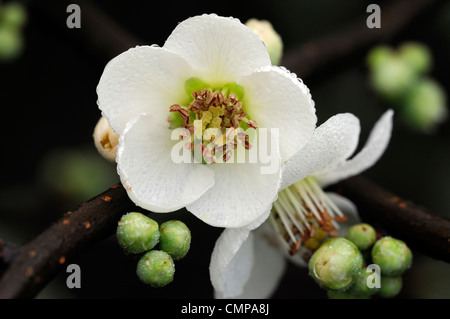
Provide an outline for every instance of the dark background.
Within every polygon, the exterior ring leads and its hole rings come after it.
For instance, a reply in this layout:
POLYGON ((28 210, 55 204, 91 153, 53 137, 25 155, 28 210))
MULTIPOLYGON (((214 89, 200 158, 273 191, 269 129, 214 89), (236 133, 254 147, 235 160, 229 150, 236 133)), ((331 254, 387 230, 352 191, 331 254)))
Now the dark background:
MULTIPOLYGON (((0 208, 0 238, 16 244, 28 241, 62 215, 118 181, 114 166, 101 158, 92 143, 92 133, 100 114, 96 104, 96 87, 105 65, 112 58, 86 40, 87 31, 83 25, 83 6, 81 2, 82 29, 68 29, 66 25, 68 1, 27 1, 28 22, 24 30, 25 49, 15 61, 0 64, 1 147, 0 208)), ((366 6, 376 1, 334 0, 304 1, 297 0, 279 1, 262 0, 258 1, 185 1, 181 2, 159 1, 157 5, 148 1, 93 1, 96 5, 143 44, 162 45, 177 23, 193 15, 208 13, 238 17, 243 23, 250 18, 268 19, 283 38, 286 52, 292 50, 305 43, 331 34, 356 19, 367 16, 366 6)), ((206 226, 188 213, 151 216, 160 221, 178 218, 190 226, 193 236, 190 254, 176 264, 175 281, 165 288, 155 289, 141 284, 135 274, 136 261, 124 255, 113 237, 99 243, 71 262, 79 264, 82 271, 82 289, 69 290, 65 285, 66 273, 62 273, 37 297, 44 298, 129 298, 138 297, 211 298, 212 294, 208 270, 210 254, 221 229, 206 226)), ((364 175, 395 194, 425 206, 435 213, 450 217, 450 147, 450 126, 447 120, 434 134, 424 134, 410 129, 396 118, 391 143, 383 158, 364 175)), ((387 107, 371 90, 365 60, 368 50, 362 50, 355 55, 324 68, 305 81, 312 93, 320 123, 336 113, 351 112, 360 118, 362 128, 361 139, 363 143, 374 123, 387 107)), ((448 91, 450 67, 450 1, 439 9, 425 14, 403 31, 385 42, 394 46, 409 39, 428 44, 433 53, 434 67, 431 75, 448 91)), ((403 291, 398 298, 450 298, 450 267, 415 251, 414 266, 405 274, 403 291)), ((307 271, 290 265, 273 298, 326 298, 325 293, 307 275, 307 271)), ((379 2, 382 11, 389 2, 379 2)))

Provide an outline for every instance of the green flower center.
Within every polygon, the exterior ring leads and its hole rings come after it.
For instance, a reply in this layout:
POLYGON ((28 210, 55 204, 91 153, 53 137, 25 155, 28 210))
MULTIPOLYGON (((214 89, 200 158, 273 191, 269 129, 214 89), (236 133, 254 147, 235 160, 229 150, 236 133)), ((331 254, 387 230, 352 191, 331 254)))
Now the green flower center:
POLYGON ((248 129, 254 130, 258 127, 256 122, 250 119, 244 110, 242 100, 244 93, 243 87, 236 83, 228 83, 220 88, 213 88, 198 78, 189 78, 185 84, 185 90, 191 98, 190 102, 187 106, 176 104, 170 106, 169 110, 171 113, 169 120, 171 129, 182 128, 187 129, 191 138, 191 143, 188 143, 186 147, 193 151, 195 147, 199 148, 206 163, 216 163, 219 154, 225 163, 232 155, 232 150, 236 149, 239 143, 248 151, 251 147, 248 129))

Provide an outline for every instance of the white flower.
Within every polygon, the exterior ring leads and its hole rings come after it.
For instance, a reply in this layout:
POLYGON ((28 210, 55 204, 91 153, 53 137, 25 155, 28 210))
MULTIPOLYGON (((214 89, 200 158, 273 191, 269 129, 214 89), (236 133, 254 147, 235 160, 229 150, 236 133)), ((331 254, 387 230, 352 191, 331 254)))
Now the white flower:
POLYGON ((286 164, 283 170, 283 180, 278 199, 266 214, 249 226, 225 230, 218 239, 211 257, 210 274, 216 297, 221 298, 235 297, 244 298, 266 298, 270 296, 284 272, 287 257, 297 265, 306 266, 307 254, 314 250, 325 236, 331 237, 345 234, 345 229, 339 226, 335 221, 343 221, 349 217, 353 219, 353 223, 358 220, 356 209, 350 201, 336 194, 324 193, 322 187, 359 173, 373 165, 381 156, 386 148, 390 139, 392 127, 392 111, 387 111, 375 125, 363 149, 354 158, 348 159, 355 150, 358 142, 360 129, 358 118, 350 114, 339 114, 332 117, 322 125, 316 129, 307 145, 286 164))
POLYGON ((312 135, 316 122, 314 104, 307 88, 295 75, 280 67, 272 66, 266 48, 258 36, 236 19, 209 15, 203 15, 190 18, 178 24, 163 46, 142 46, 131 49, 119 55, 108 63, 100 80, 97 90, 99 107, 113 129, 120 136, 117 154, 118 173, 129 196, 137 205, 154 212, 169 212, 185 207, 196 216, 210 225, 224 227, 240 227, 250 223, 262 215, 276 198, 280 184, 281 170, 273 174, 261 174, 262 162, 241 164, 219 163, 209 165, 194 163, 175 163, 171 158, 171 152, 178 141, 171 140, 172 129, 179 127, 192 128, 192 117, 202 120, 203 127, 234 127, 245 122, 249 127, 274 128, 279 129, 279 141, 272 150, 272 155, 285 162, 301 149, 312 135), (220 117, 206 101, 210 97, 219 99, 224 98, 226 102, 217 102, 222 111, 228 105, 233 109, 220 117), (201 112, 196 103, 201 103, 201 112))

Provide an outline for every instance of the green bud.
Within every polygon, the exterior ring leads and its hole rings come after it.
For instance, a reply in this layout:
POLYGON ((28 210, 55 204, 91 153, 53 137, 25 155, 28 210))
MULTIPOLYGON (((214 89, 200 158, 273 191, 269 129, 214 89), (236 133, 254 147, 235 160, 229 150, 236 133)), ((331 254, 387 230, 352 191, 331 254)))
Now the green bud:
POLYGON ((375 69, 379 67, 393 56, 393 51, 390 47, 386 46, 382 45, 384 46, 378 46, 374 48, 368 53, 367 58, 367 64, 370 69, 375 69))
POLYGON ((394 99, 401 96, 415 83, 416 79, 415 73, 405 61, 394 55, 388 58, 371 71, 371 80, 374 88, 382 97, 389 99, 394 99))
POLYGON ((17 3, 10 3, 6 5, 2 8, 1 15, 1 23, 4 27, 11 28, 20 28, 26 23, 27 17, 27 12, 22 4, 15 2, 17 3))
POLYGON ((269 21, 263 20, 251 19, 246 22, 246 26, 259 36, 266 46, 267 50, 269 54, 272 65, 278 65, 281 61, 282 56, 283 52, 283 44, 282 40, 280 36, 274 29, 272 25, 269 21))
POLYGON ((11 30, 7 28, 0 28, 0 60, 11 60, 17 57, 21 52, 23 48, 23 40, 21 34, 15 30, 11 30))
POLYGON ((176 220, 172 220, 161 224, 160 229, 160 248, 167 253, 172 256, 173 259, 178 260, 182 258, 186 255, 189 250, 191 241, 191 234, 189 229, 183 222, 176 220))
POLYGON ((154 287, 162 287, 168 284, 173 281, 175 270, 175 266, 173 261, 171 257, 166 253, 162 251, 153 250, 148 252, 139 260, 136 271, 139 278, 143 283, 148 284, 154 287))
POLYGON ((362 268, 361 272, 357 275, 355 281, 353 285, 349 290, 350 293, 354 295, 361 296, 370 296, 376 293, 376 292, 380 289, 375 287, 371 288, 370 288, 368 284, 368 280, 371 281, 372 277, 370 278, 368 277, 375 274, 371 271, 367 271, 367 268, 362 268))
POLYGON ((135 212, 126 214, 122 217, 118 224, 116 235, 120 245, 127 253, 131 253, 133 254, 145 252, 155 247, 159 240, 160 236, 158 223, 146 216, 140 213, 133 213, 135 212))
POLYGON ((342 291, 350 287, 361 269, 363 264, 363 258, 357 247, 351 242, 344 238, 333 238, 324 242, 319 249, 316 250, 309 261, 309 273, 319 285, 326 289, 337 290, 341 290, 342 291))
POLYGON ((427 46, 423 44, 412 42, 408 42, 401 45, 398 50, 398 53, 401 59, 402 59, 418 74, 423 74, 430 71, 432 63, 432 57, 430 51, 427 46))
POLYGON ((381 273, 382 275, 393 276, 397 276, 401 274, 405 271, 411 266, 412 262, 412 252, 404 242, 400 240, 392 238, 387 236, 380 239, 376 242, 372 249, 372 261, 380 267, 381 273))
POLYGON ((361 223, 353 226, 348 230, 345 236, 348 240, 352 241, 361 251, 366 250, 374 244, 376 240, 376 232, 374 228, 370 225, 365 223, 361 223))
POLYGON ((380 283, 381 283, 381 287, 378 293, 381 297, 386 298, 391 298, 395 296, 401 291, 402 287, 402 277, 400 276, 388 277, 390 276, 381 276, 380 283))
POLYGON ((412 126, 420 130, 427 132, 431 132, 436 126, 447 118, 446 95, 444 89, 436 82, 428 78, 424 78, 410 89, 404 99, 401 115, 403 120, 412 126))

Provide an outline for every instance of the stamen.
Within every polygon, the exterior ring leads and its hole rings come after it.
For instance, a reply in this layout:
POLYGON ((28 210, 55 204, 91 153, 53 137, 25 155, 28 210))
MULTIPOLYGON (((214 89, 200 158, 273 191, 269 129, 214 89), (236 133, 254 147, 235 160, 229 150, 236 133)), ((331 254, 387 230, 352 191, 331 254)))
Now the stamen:
POLYGON ((328 237, 335 237, 339 235, 337 231, 339 227, 338 223, 348 219, 323 191, 317 183, 312 177, 307 177, 301 181, 285 189, 279 193, 278 199, 274 204, 271 216, 271 222, 275 229, 282 239, 283 245, 288 253, 293 255, 302 249, 301 256, 310 256, 312 252, 320 246, 321 241, 328 237), (309 250, 306 254, 304 249, 309 250))

